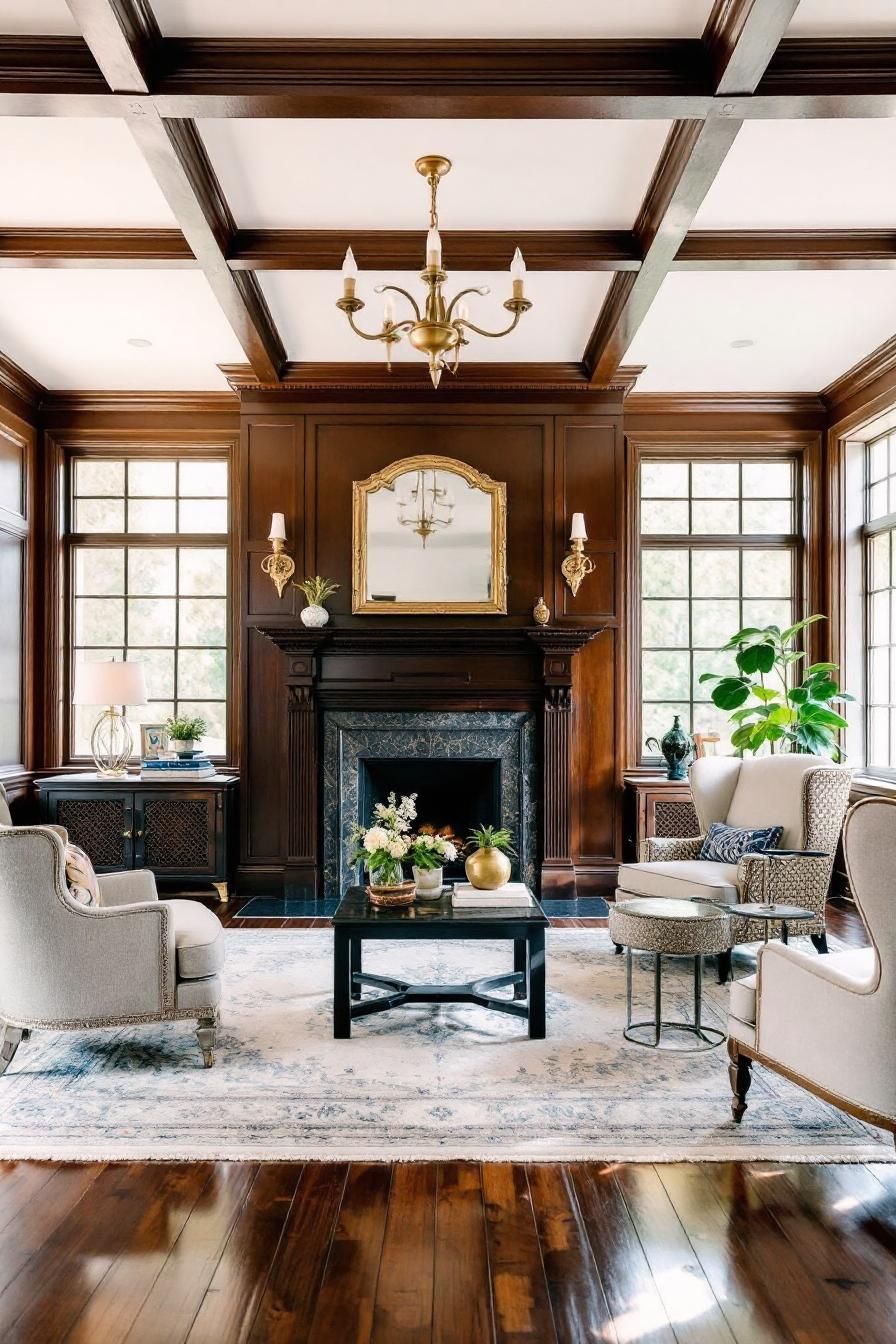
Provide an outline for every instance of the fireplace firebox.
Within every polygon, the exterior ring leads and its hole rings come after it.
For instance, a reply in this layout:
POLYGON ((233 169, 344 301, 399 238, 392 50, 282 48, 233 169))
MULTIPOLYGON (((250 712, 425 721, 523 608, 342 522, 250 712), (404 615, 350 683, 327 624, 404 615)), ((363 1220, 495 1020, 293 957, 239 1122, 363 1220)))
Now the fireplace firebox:
MULTIPOLYGON (((465 841, 472 827, 479 824, 502 825, 501 790, 501 763, 500 759, 454 758, 406 759, 408 758, 363 758, 360 763, 359 797, 359 822, 369 825, 374 804, 386 800, 391 791, 398 795, 417 793, 417 825, 428 824, 438 831, 447 828, 460 844, 465 841)), ((446 878, 454 880, 464 877, 463 857, 444 867, 446 878)))

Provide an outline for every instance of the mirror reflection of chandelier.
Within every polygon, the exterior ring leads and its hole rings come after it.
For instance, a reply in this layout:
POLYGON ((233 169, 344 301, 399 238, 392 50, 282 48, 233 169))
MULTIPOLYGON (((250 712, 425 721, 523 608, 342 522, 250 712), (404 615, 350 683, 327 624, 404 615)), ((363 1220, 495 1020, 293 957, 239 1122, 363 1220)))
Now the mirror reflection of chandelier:
POLYGON ((452 523, 455 501, 453 491, 448 487, 439 483, 436 470, 416 472, 416 482, 411 486, 405 484, 399 487, 397 498, 398 520, 401 526, 412 528, 416 535, 420 536, 425 549, 428 537, 438 530, 446 528, 452 523))

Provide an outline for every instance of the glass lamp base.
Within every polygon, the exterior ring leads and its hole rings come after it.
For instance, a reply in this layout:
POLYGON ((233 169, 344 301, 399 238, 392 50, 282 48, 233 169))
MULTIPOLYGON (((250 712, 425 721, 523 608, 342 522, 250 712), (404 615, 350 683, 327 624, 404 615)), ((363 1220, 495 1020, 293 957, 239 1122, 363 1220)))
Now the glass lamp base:
POLYGON ((94 728, 91 739, 91 748, 97 773, 105 777, 119 778, 125 775, 133 749, 133 738, 128 720, 113 707, 109 707, 99 718, 94 728))

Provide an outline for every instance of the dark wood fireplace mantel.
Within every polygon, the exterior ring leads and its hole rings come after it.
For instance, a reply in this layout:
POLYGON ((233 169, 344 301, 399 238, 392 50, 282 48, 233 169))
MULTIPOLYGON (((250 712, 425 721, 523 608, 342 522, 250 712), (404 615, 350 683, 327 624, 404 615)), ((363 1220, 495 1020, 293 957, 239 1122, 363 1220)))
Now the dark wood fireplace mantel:
POLYGON ((573 663, 576 652, 600 633, 600 628, 571 626, 483 627, 328 626, 321 629, 280 625, 259 627, 259 632, 275 643, 285 657, 288 784, 286 789, 288 856, 285 881, 311 884, 320 891, 321 869, 319 810, 320 784, 320 709, 413 710, 530 709, 539 713, 541 722, 541 880, 544 895, 574 895, 570 769, 573 663))

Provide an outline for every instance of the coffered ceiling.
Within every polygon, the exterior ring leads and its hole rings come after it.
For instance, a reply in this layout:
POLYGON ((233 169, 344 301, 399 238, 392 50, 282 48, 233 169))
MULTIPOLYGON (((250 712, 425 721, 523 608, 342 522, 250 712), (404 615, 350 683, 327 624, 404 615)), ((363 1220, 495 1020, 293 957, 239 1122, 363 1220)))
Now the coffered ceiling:
MULTIPOLYGON (((560 0, 464 0, 439 8, 408 0, 334 0, 326 6, 253 0, 1 0, 0 16, 0 350, 52 388, 217 388, 225 385, 217 365, 247 362, 263 382, 274 383, 291 364, 365 364, 382 361, 382 347, 357 340, 336 308, 341 257, 350 241, 361 268, 362 326, 377 325, 382 306, 373 286, 390 280, 416 292, 428 201, 413 159, 437 151, 455 162, 439 196, 450 289, 488 283, 493 294, 475 301, 474 319, 500 326, 513 246, 525 251, 532 309, 511 337, 493 342, 474 337, 464 359, 492 366, 566 364, 586 386, 612 383, 622 365, 645 365, 638 387, 661 391, 817 391, 896 331, 896 4, 886 0, 634 0, 626 5, 560 0)), ((417 360, 402 341, 393 356, 400 367, 417 360)))

